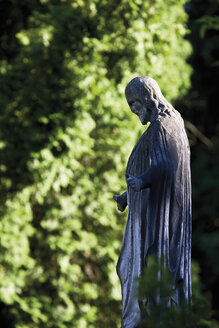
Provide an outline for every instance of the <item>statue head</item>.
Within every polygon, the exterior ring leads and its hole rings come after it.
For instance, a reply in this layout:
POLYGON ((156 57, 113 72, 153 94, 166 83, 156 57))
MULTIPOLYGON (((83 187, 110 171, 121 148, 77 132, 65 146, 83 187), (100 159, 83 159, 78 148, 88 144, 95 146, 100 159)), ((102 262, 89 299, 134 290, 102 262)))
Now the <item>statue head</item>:
POLYGON ((143 125, 150 121, 151 122, 156 119, 158 115, 166 109, 171 109, 172 107, 167 101, 162 94, 159 86, 155 80, 149 77, 137 77, 130 81, 125 90, 125 95, 128 103, 132 112, 138 116, 140 120, 143 125))

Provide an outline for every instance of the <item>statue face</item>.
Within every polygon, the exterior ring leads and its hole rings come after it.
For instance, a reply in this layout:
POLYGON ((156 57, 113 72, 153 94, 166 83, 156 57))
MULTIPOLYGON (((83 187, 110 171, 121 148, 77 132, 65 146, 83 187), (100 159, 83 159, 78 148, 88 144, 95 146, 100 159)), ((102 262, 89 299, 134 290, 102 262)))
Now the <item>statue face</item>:
POLYGON ((143 125, 147 124, 148 120, 149 122, 152 116, 152 112, 151 109, 145 107, 147 106, 143 105, 142 101, 134 96, 131 92, 129 92, 126 94, 126 98, 130 108, 132 112, 138 116, 140 120, 143 125))

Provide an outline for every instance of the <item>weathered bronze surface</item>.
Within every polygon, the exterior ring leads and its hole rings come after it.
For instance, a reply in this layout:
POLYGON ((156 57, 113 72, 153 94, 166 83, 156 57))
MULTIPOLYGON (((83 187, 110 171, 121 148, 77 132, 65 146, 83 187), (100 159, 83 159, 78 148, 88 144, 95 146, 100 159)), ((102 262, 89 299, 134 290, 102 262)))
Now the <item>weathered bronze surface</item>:
MULTIPOLYGON (((170 271, 172 279, 172 287, 175 295, 167 301, 168 306, 180 305, 184 302, 189 302, 191 295, 191 190, 190 167, 190 149, 182 117, 164 97, 156 81, 149 77, 140 77, 132 80, 127 86, 125 92, 126 98, 132 112, 136 114, 143 125, 150 121, 150 125, 135 145, 129 158, 126 170, 127 186, 127 191, 120 195, 114 195, 119 210, 123 212, 128 204, 128 217, 121 251, 117 265, 117 272, 120 279, 122 290, 122 328, 135 328, 140 320, 141 314, 137 292, 136 277, 140 277, 150 255, 156 256, 158 263, 163 257, 165 266, 170 271)), ((153 306, 162 302, 161 296, 157 295, 155 300, 146 299, 145 303, 149 314, 153 306)))

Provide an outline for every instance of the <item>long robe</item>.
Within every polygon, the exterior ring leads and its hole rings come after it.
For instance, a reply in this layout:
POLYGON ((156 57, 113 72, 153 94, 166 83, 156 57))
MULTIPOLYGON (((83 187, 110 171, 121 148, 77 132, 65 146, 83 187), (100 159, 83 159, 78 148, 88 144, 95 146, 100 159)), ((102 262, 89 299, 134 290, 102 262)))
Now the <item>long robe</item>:
POLYGON ((148 188, 136 192, 129 186, 127 190, 128 218, 124 235, 121 253, 117 265, 117 272, 120 279, 122 290, 122 328, 134 328, 140 320, 141 315, 137 293, 137 283, 135 278, 141 276, 143 269, 147 262, 148 256, 154 254, 159 259, 164 258, 165 264, 172 276, 172 286, 175 291, 173 298, 169 300, 169 304, 182 304, 182 302, 189 302, 191 295, 191 190, 190 167, 190 149, 182 118, 178 112, 175 111, 169 114, 161 114, 149 127, 137 142, 128 161, 126 173, 136 177, 142 175, 151 167, 156 167, 160 171, 159 178, 148 188))

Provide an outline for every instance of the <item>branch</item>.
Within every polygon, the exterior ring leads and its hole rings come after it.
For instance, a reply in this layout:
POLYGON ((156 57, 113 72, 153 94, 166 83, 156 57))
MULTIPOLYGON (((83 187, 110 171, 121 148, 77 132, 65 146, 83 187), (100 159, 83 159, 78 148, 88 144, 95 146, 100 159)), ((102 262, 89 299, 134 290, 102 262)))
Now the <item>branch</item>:
POLYGON ((211 140, 204 135, 199 129, 198 131, 198 128, 190 122, 185 120, 184 123, 185 121, 185 127, 197 138, 202 142, 209 148, 213 148, 213 144, 211 140))

